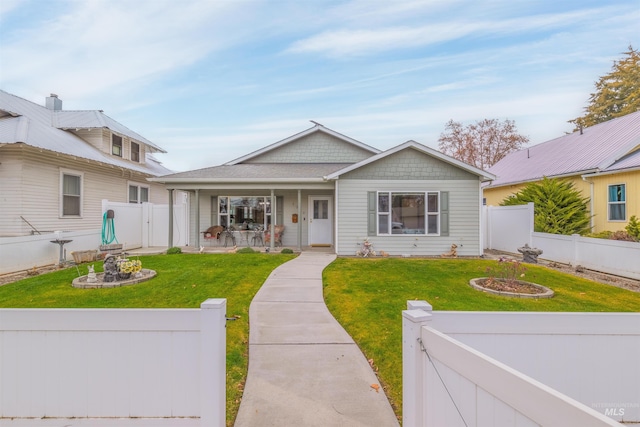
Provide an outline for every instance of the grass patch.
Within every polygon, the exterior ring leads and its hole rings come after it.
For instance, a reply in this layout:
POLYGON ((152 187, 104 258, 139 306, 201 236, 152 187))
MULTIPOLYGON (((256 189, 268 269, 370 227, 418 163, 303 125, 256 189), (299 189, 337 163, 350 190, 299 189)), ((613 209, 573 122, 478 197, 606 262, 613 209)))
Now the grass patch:
POLYGON ((358 344, 367 358, 373 360, 382 384, 397 414, 401 418, 402 402, 402 328, 401 311, 406 308, 406 300, 426 300, 437 310, 484 311, 625 312, 640 312, 640 294, 615 287, 601 284, 543 267, 527 265, 527 270, 523 279, 549 287, 556 292, 552 299, 519 299, 502 297, 474 290, 468 284, 470 279, 485 276, 488 267, 496 267, 496 261, 480 260, 401 259, 397 258, 373 259, 351 258, 339 258, 324 270, 323 279, 325 300, 331 312, 358 344))
MULTIPOLYGON (((291 255, 265 254, 256 253, 239 256, 235 254, 184 254, 145 256, 140 257, 144 268, 155 270, 157 274, 156 278, 133 286, 105 289, 78 289, 71 286, 71 281, 79 275, 75 267, 26 279, 0 287, 0 307, 7 308, 198 308, 202 302, 209 298, 227 298, 227 315, 239 315, 240 319, 227 323, 227 425, 231 426, 237 414, 247 371, 248 334, 249 330, 248 315, 249 304, 272 270, 281 264, 295 257, 291 255)), ((87 263, 78 267, 81 275, 87 274, 87 263)), ((102 263, 95 263, 96 271, 101 271, 102 263)))

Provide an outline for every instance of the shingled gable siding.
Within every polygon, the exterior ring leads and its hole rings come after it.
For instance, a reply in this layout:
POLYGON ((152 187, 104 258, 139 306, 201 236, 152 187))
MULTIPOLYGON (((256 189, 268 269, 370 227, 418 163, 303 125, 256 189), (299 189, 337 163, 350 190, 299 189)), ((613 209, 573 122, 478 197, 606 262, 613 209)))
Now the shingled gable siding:
POLYGON ((481 254, 480 241, 480 183, 476 176, 432 157, 414 151, 398 153, 344 175, 339 179, 338 203, 340 214, 338 225, 339 239, 337 253, 341 255, 353 255, 365 238, 374 243, 374 250, 384 251, 392 255, 421 255, 436 256, 450 250, 451 244, 457 244, 459 255, 477 256, 481 254), (433 191, 448 192, 449 206, 449 236, 420 236, 410 235, 368 236, 368 193, 376 191, 433 191))
POLYGON ((300 139, 289 143, 272 151, 267 152, 246 162, 247 163, 354 163, 366 159, 374 154, 347 142, 321 132, 316 132, 300 139))

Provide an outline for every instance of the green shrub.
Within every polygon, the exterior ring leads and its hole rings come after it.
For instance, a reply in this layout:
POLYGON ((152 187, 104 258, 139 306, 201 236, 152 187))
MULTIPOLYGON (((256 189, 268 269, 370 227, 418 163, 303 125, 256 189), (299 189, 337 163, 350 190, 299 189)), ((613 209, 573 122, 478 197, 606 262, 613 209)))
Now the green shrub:
POLYGON ((584 236, 586 237, 604 239, 610 239, 614 232, 605 230, 597 233, 591 233, 584 236))
POLYGON ((628 224, 625 229, 628 234, 632 236, 637 240, 635 241, 640 241, 640 222, 634 214, 630 219, 628 224))
POLYGON ((237 250, 236 253, 254 253, 257 252, 253 249, 249 247, 245 247, 237 250))
POLYGON ((589 199, 582 196, 571 182, 558 179, 549 179, 545 177, 540 181, 527 184, 519 192, 506 198, 500 205, 509 206, 525 204, 534 202, 534 231, 539 232, 568 235, 577 234, 584 235, 590 231, 590 221, 591 217, 587 206, 589 199))
POLYGON ((181 254, 182 252, 181 248, 179 247, 171 247, 165 252, 169 255, 174 254, 181 254))
POLYGON ((284 254, 292 254, 294 253, 292 249, 288 248, 285 248, 281 250, 281 253, 284 254))

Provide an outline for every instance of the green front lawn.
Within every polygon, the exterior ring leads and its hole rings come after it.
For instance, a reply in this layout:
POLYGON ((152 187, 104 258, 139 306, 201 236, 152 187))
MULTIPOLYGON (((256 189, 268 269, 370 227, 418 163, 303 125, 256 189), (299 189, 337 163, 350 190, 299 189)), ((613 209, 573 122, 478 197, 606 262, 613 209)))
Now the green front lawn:
MULTIPOLYGON (((159 274, 152 280, 132 286, 107 289, 76 289, 71 286, 71 281, 79 275, 75 267, 27 279, 0 287, 0 307, 23 308, 198 308, 202 302, 209 298, 227 298, 227 314, 240 316, 238 320, 227 323, 227 424, 231 426, 238 410, 247 370, 248 332, 248 311, 251 300, 274 268, 295 257, 293 255, 273 254, 182 254, 174 255, 140 256, 144 268, 155 270, 159 274)), ((87 274, 87 264, 78 267, 81 275, 87 274)), ((96 271, 102 271, 102 262, 95 262, 96 271)))
POLYGON ((640 312, 640 294, 611 286, 600 284, 539 266, 528 266, 523 279, 552 288, 556 294, 553 298, 536 300, 507 298, 477 291, 468 286, 469 279, 486 276, 487 267, 497 265, 495 261, 454 259, 339 258, 324 270, 323 277, 325 300, 331 312, 358 344, 368 359, 372 359, 384 387, 397 414, 401 416, 402 402, 402 328, 401 311, 405 309, 407 300, 427 300, 435 310, 485 311, 561 311, 602 312, 640 312))
MULTIPOLYGON (((593 282, 539 266, 529 266, 524 279, 550 287, 557 293, 553 299, 543 300, 510 299, 479 292, 468 286, 468 279, 485 276, 487 267, 495 265, 495 261, 455 259, 339 258, 324 271, 324 295, 329 309, 359 345, 368 359, 372 359, 387 393, 397 413, 401 415, 402 369, 401 310, 406 309, 406 300, 426 300, 437 310, 494 311, 640 311, 640 294, 593 282)), ((0 287, 0 307, 77 308, 197 308, 206 298, 227 298, 227 314, 240 316, 239 320, 227 324, 227 424, 232 425, 238 409, 247 370, 248 326, 248 309, 252 298, 274 268, 291 259, 295 255, 272 254, 181 254, 140 257, 144 267, 156 270, 159 274, 154 280, 133 286, 109 289, 76 289, 69 284, 79 273, 72 268, 27 279, 0 287)), ((87 264, 79 267, 81 275, 87 274, 87 264)), ((102 263, 96 263, 97 271, 102 263)))

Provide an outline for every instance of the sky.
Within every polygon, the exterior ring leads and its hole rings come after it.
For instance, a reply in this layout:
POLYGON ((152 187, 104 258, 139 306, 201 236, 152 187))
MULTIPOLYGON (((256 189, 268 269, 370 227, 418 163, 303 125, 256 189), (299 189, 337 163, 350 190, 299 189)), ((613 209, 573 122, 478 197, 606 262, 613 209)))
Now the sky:
POLYGON ((574 129, 568 121, 582 115, 597 79, 610 72, 614 61, 622 58, 630 45, 640 48, 640 0, 601 1, 455 0, 224 0, 0 0, 0 89, 42 105, 50 92, 59 95, 65 110, 99 110, 168 151, 154 156, 174 172, 197 169, 225 163, 314 126, 310 120, 383 151, 411 139, 438 150, 438 139, 449 119, 468 125, 484 119, 514 120, 519 133, 528 137, 532 145, 556 138, 574 129))

